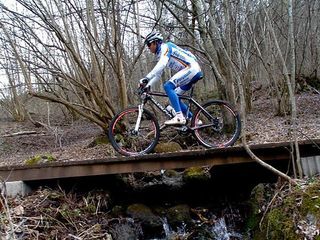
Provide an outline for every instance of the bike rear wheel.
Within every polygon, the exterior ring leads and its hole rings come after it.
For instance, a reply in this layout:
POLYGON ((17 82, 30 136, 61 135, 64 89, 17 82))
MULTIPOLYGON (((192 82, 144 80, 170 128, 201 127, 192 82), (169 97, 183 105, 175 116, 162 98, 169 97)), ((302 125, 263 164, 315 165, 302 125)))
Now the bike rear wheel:
POLYGON ((241 128, 241 123, 239 115, 228 103, 223 101, 217 100, 212 100, 201 106, 205 109, 203 111, 200 107, 195 113, 192 120, 192 125, 194 128, 193 135, 200 143, 206 147, 211 148, 218 148, 230 146, 234 144, 240 136, 241 128))
POLYGON ((138 107, 133 107, 122 111, 115 116, 110 123, 109 128, 108 135, 110 142, 116 151, 123 155, 128 156, 140 155, 143 154, 150 153, 154 148, 158 142, 160 133, 158 121, 155 117, 149 110, 143 109, 143 113, 141 119, 139 130, 135 132, 135 128, 138 117, 139 111, 138 107))

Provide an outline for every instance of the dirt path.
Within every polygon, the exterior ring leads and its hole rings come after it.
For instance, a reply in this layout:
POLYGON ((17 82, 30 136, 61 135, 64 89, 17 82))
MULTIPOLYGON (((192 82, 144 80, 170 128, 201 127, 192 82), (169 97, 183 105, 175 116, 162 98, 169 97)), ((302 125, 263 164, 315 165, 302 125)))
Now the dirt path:
MULTIPOLYGON (((75 161, 79 159, 89 159, 102 158, 106 156, 111 156, 116 154, 109 144, 104 144, 96 145, 92 144, 97 136, 102 136, 103 132, 96 126, 85 121, 77 121, 72 124, 63 126, 58 126, 49 131, 44 128, 36 128, 31 122, 21 123, 13 122, 7 119, 0 119, 0 165, 24 164, 26 160, 36 155, 49 154, 55 157, 59 161, 75 161)), ((248 117, 247 124, 248 139, 250 144, 287 141, 290 139, 289 128, 290 117, 284 117, 274 116, 272 109, 271 101, 263 97, 255 99, 253 111, 248 117)), ((302 140, 320 138, 320 113, 319 109, 320 103, 320 95, 307 93, 297 95, 298 117, 298 138, 302 140)))

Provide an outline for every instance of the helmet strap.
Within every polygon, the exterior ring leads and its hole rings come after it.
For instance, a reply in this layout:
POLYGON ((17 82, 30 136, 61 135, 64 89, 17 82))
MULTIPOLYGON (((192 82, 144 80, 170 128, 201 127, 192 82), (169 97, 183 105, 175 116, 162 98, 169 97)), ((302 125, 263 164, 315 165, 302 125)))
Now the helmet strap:
POLYGON ((160 51, 160 47, 162 43, 162 41, 156 41, 156 54, 160 51))

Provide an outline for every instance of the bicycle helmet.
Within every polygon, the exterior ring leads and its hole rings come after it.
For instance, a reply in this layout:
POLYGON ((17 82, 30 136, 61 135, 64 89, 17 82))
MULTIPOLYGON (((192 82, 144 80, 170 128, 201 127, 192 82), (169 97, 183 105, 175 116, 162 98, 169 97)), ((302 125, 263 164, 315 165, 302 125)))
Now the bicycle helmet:
POLYGON ((152 32, 150 33, 146 36, 145 43, 145 44, 149 44, 155 41, 161 41, 161 42, 163 41, 163 37, 160 33, 156 32, 152 32))

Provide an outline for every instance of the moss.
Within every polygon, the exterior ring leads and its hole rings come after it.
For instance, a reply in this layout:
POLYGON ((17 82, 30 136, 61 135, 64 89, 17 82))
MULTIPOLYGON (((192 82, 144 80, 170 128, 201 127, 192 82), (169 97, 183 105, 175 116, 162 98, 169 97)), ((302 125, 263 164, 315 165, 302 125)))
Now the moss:
POLYGON ((266 229, 270 229, 267 233, 267 237, 268 235, 270 239, 290 239, 294 240, 298 238, 297 237, 295 233, 295 226, 294 222, 291 218, 291 216, 292 212, 286 212, 281 208, 274 208, 268 215, 267 220, 267 224, 266 229))
POLYGON ((258 184, 252 191, 251 204, 253 211, 254 214, 259 214, 261 210, 260 209, 263 204, 264 204, 265 200, 265 188, 264 184, 258 184))
MULTIPOLYGON (((317 229, 320 229, 320 180, 319 182, 311 183, 307 190, 306 190, 304 195, 302 199, 301 208, 301 213, 307 221, 310 224, 315 225, 317 229)), ((318 240, 320 240, 320 235, 316 237, 318 237, 318 240)))
POLYGON ((41 156, 39 155, 37 155, 33 157, 26 160, 25 163, 27 165, 33 165, 38 164, 41 160, 41 156))
POLYGON ((43 155, 36 155, 26 160, 25 159, 25 164, 28 165, 33 165, 43 163, 51 162, 56 161, 56 159, 53 155, 49 154, 45 154, 43 155))
POLYGON ((296 213, 299 212, 296 201, 295 200, 297 195, 293 194, 284 199, 283 204, 270 210, 270 212, 266 215, 266 219, 263 223, 262 228, 265 236, 269 239, 282 239, 293 240, 300 239, 300 236, 296 232, 296 223, 297 217, 296 213))
POLYGON ((256 214, 251 214, 247 217, 245 227, 246 231, 250 231, 257 228, 261 219, 261 216, 256 214))
POLYGON ((167 142, 165 143, 160 143, 156 146, 154 151, 157 153, 176 152, 181 151, 182 149, 180 145, 178 143, 174 142, 167 142))
POLYGON ((177 205, 172 207, 168 209, 166 216, 168 220, 168 223, 174 228, 179 226, 182 222, 188 225, 192 223, 192 219, 190 213, 190 208, 189 206, 185 204, 180 204, 182 205, 177 205))
POLYGON ((311 214, 315 215, 320 221, 320 182, 316 182, 318 183, 313 183, 309 186, 304 195, 303 198, 301 206, 301 213, 306 216, 307 214, 311 214))
POLYGON ((196 181, 205 181, 209 179, 210 179, 210 175, 206 169, 207 168, 199 167, 191 167, 187 169, 186 169, 183 174, 183 179, 185 182, 196 181))
MULTIPOLYGON (((254 187, 252 191, 251 192, 251 196, 249 201, 248 202, 249 207, 250 205, 250 210, 248 214, 248 216, 245 223, 245 230, 248 232, 258 228, 262 215, 263 210, 267 204, 267 203, 270 199, 270 186, 261 183, 254 187)), ((256 238, 261 240, 260 236, 256 238)))
POLYGON ((48 154, 44 156, 41 157, 48 160, 46 161, 53 162, 51 161, 56 161, 56 158, 52 155, 48 154))
POLYGON ((320 229, 320 181, 310 183, 300 188, 295 188, 289 192, 279 194, 279 198, 274 205, 266 215, 261 226, 261 231, 257 230, 254 234, 254 239, 285 239, 289 240, 304 239, 306 234, 312 234, 314 238, 319 240, 320 236, 316 235, 316 232, 310 232, 306 233, 301 229, 305 229, 306 225, 313 225, 315 229, 320 229))

